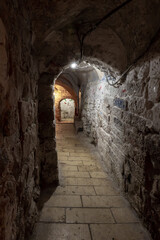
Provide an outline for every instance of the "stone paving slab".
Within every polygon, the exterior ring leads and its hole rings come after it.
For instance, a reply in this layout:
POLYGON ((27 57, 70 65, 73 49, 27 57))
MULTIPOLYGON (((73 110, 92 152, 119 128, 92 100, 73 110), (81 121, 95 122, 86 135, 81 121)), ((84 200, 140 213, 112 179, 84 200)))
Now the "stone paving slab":
POLYGON ((74 171, 76 172, 70 171, 72 172, 67 171, 63 171, 65 172, 62 172, 62 176, 67 177, 83 178, 89 178, 90 176, 88 172, 80 172, 74 171))
POLYGON ((65 209, 63 208, 56 208, 48 207, 44 207, 41 213, 39 221, 42 222, 52 222, 57 223, 55 222, 60 222, 64 223, 66 219, 65 209))
POLYGON ((81 208, 71 208, 66 210, 66 222, 69 223, 113 223, 115 222, 111 212, 109 209, 99 209, 81 208))
POLYGON ((62 164, 73 166, 82 166, 83 164, 83 163, 80 159, 79 161, 77 160, 73 161, 65 160, 60 160, 59 163, 62 164))
POLYGON ((106 173, 102 172, 90 172, 91 177, 94 178, 103 178, 107 179, 107 177, 106 173))
POLYGON ((36 225, 36 229, 34 234, 31 240, 91 240, 90 233, 88 225, 84 224, 53 224, 39 223, 36 225))
POLYGON ((58 160, 59 162, 63 161, 67 161, 68 160, 68 156, 58 156, 58 160))
POLYGON ((65 186, 63 187, 59 186, 54 193, 54 194, 59 195, 96 195, 95 191, 93 187, 94 186, 65 186))
POLYGON ((123 197, 119 196, 82 196, 82 200, 84 208, 85 207, 105 207, 103 208, 108 207, 106 208, 115 207, 119 207, 119 208, 128 206, 127 202, 123 197))
POLYGON ((83 162, 87 162, 94 159, 91 158, 93 157, 80 156, 78 155, 80 154, 76 154, 79 156, 73 156, 74 157, 70 156, 67 158, 70 160, 83 160, 83 162))
POLYGON ((79 136, 75 135, 73 125, 68 125, 64 124, 57 127, 58 131, 57 145, 58 157, 58 165, 60 185, 56 189, 48 201, 44 203, 40 218, 38 223, 32 240, 150 240, 149 235, 139 222, 139 220, 136 215, 131 209, 129 204, 121 194, 119 190, 115 188, 113 183, 103 170, 98 159, 96 159, 97 154, 94 147, 88 145, 88 141, 84 137, 80 139, 79 136))
POLYGON ((71 154, 69 152, 65 152, 59 151, 58 154, 58 160, 59 158, 59 157, 64 156, 69 156, 71 154))
POLYGON ((92 155, 90 153, 86 152, 79 152, 77 155, 77 152, 73 152, 73 154, 71 151, 70 156, 73 157, 77 157, 77 156, 81 157, 79 156, 84 157, 91 157, 92 159, 92 155))
POLYGON ((132 223, 139 222, 139 220, 135 214, 134 214, 133 210, 130 209, 132 208, 111 208, 111 210, 115 219, 117 223, 132 223))
POLYGON ((92 160, 93 161, 87 160, 83 161, 85 160, 81 161, 83 162, 83 165, 88 166, 97 166, 98 168, 99 164, 97 162, 92 160))
POLYGON ((61 150, 59 151, 63 152, 67 152, 71 153, 74 152, 75 154, 75 150, 72 148, 61 148, 61 150))
POLYGON ((57 195, 53 195, 45 204, 44 206, 49 207, 49 206, 51 207, 55 207, 53 206, 58 207, 82 207, 82 205, 81 200, 79 196, 73 196, 59 195, 61 196, 57 195))
POLYGON ((94 171, 99 172, 97 171, 101 172, 102 171, 101 167, 97 166, 93 165, 95 166, 78 166, 78 170, 81 171, 83 171, 96 172, 94 171))
POLYGON ((60 173, 62 169, 62 171, 78 171, 78 170, 77 166, 66 165, 64 164, 59 164, 59 169, 60 173))
POLYGON ((91 229, 92 239, 95 240, 151 240, 146 232, 143 227, 139 224, 93 224, 91 225, 91 229))
POLYGON ((82 186, 80 185, 88 186, 92 185, 97 186, 105 186, 107 184, 107 180, 105 179, 89 178, 66 178, 64 182, 65 185, 73 185, 82 186))
POLYGON ((120 192, 112 186, 110 182, 109 181, 107 186, 94 186, 94 188, 97 196, 98 195, 120 195, 120 192))

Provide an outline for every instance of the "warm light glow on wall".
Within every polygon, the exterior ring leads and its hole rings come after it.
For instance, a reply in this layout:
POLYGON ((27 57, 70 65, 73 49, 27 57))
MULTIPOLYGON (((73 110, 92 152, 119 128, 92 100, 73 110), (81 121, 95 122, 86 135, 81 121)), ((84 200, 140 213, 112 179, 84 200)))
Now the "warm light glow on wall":
POLYGON ((60 97, 60 93, 58 92, 54 92, 54 96, 56 97, 60 97))
POLYGON ((61 121, 61 117, 60 102, 64 99, 72 99, 74 100, 76 109, 78 109, 77 102, 76 94, 75 96, 73 91, 73 95, 65 88, 64 87, 57 84, 55 84, 54 87, 54 97, 55 111, 56 121, 61 121))

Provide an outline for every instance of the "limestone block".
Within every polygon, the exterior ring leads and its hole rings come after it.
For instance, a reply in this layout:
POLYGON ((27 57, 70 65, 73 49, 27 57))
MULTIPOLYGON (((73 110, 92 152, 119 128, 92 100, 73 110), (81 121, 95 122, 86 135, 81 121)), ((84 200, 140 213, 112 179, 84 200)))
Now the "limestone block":
MULTIPOLYGON (((147 160, 146 165, 147 163, 146 168, 148 166, 150 169, 150 171, 153 171, 153 169, 158 169, 156 170, 160 169, 160 163, 159 165, 160 159, 160 138, 159 134, 149 134, 145 137, 144 141, 145 145, 144 144, 145 148, 146 152, 147 150, 147 160), (152 166, 152 170, 151 168, 152 166)), ((156 176, 156 171, 155 174, 156 176)))
POLYGON ((81 208, 68 208, 66 211, 66 222, 69 223, 114 223, 114 220, 111 213, 109 209, 99 209, 81 208))
POLYGON ((159 102, 160 100, 160 80, 159 78, 155 79, 156 78, 150 78, 150 80, 148 84, 148 100, 153 102, 156 103, 154 102, 159 102))
POLYGON ((151 79, 153 78, 156 79, 154 78, 159 78, 160 74, 160 56, 159 55, 155 56, 157 55, 153 56, 153 57, 150 61, 150 68, 149 75, 151 79))
POLYGON ((23 151, 23 154, 24 158, 27 158, 34 148, 35 149, 37 146, 37 128, 36 124, 31 124, 33 125, 29 128, 27 130, 24 135, 23 151))
POLYGON ((132 114, 132 119, 131 124, 134 128, 134 132, 137 128, 138 131, 145 132, 146 128, 146 119, 136 114, 132 114))
POLYGON ((130 111, 137 114, 142 114, 145 108, 145 105, 146 103, 144 98, 134 98, 128 105, 129 111, 130 111))
POLYGON ((116 107, 112 107, 112 114, 114 114, 117 118, 121 119, 123 116, 123 111, 120 109, 116 107))
POLYGON ((130 144, 134 147, 138 147, 140 150, 143 146, 143 134, 140 132, 134 131, 136 130, 132 127, 128 128, 126 126, 125 131, 125 140, 127 144, 130 144))
POLYGON ((124 240, 128 240, 132 235, 132 239, 135 240, 149 240, 150 238, 140 224, 134 223, 130 223, 132 224, 107 224, 109 225, 103 224, 93 224, 91 225, 91 229, 92 235, 94 240, 98 239, 99 240, 115 239, 124 240), (135 230, 136 227, 136 232, 135 230))
POLYGON ((137 165, 134 161, 130 160, 130 164, 129 162, 130 166, 130 169, 132 173, 133 177, 134 175, 136 179, 143 184, 144 182, 144 170, 137 165))
POLYGON ((46 240, 52 239, 55 240, 63 240, 67 239, 78 240, 91 240, 89 228, 87 224, 61 224, 63 223, 58 224, 54 223, 48 224, 42 223, 38 223, 36 227, 36 233, 34 233, 34 235, 33 239, 38 240, 42 240, 44 239, 44 235, 47 236, 48 236, 46 240))
POLYGON ((133 70, 130 70, 128 74, 127 73, 126 81, 129 82, 137 79, 137 73, 135 69, 131 69, 133 70))
POLYGON ((137 78, 142 82, 144 80, 145 81, 149 73, 150 64, 149 61, 145 61, 145 63, 144 61, 138 72, 137 78))
POLYGON ((155 105, 153 109, 153 125, 154 129, 158 132, 160 132, 160 103, 159 103, 155 104, 155 105))
POLYGON ((114 127, 118 128, 120 131, 124 131, 124 125, 122 121, 116 117, 115 116, 111 116, 111 122, 115 123, 114 124, 114 127))

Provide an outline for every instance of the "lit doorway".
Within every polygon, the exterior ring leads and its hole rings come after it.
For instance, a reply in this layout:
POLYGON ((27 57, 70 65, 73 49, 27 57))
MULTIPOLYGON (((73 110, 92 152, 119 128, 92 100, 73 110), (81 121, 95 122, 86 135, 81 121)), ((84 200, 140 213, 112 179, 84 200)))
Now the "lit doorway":
POLYGON ((72 123, 74 123, 75 111, 75 101, 73 99, 65 98, 67 99, 63 99, 60 103, 61 120, 61 122, 72 123))

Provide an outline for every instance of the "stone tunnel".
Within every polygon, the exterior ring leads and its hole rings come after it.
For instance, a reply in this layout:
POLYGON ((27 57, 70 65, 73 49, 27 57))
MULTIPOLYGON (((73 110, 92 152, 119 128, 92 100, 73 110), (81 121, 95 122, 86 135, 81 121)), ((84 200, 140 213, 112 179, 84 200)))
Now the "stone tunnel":
POLYGON ((160 240, 160 234, 160 0, 122 0, 118 1, 108 0, 82 0, 78 1, 72 0, 1 0, 0 5, 0 240, 7 240, 111 240, 160 240))

